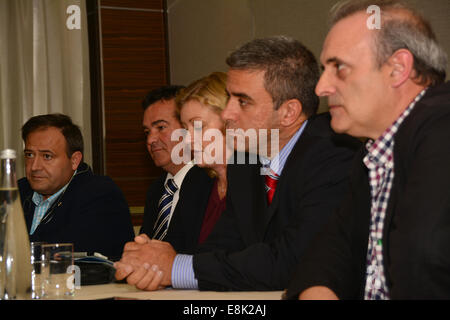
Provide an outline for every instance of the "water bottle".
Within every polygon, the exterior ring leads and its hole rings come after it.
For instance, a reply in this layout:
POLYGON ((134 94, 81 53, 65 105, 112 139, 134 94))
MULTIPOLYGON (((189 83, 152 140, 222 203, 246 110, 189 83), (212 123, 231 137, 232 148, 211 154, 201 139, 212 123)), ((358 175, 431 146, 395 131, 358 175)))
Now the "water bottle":
POLYGON ((7 149, 0 152, 0 300, 23 299, 29 299, 31 296, 31 273, 32 269, 31 265, 30 244, 17 184, 15 169, 16 151, 7 149))

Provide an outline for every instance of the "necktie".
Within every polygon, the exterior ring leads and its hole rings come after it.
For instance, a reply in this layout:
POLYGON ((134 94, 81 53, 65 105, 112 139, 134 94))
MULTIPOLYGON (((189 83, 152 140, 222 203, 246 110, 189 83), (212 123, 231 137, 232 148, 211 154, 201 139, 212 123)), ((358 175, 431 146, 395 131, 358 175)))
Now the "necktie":
POLYGON ((268 174, 265 177, 265 186, 267 197, 268 205, 270 206, 271 203, 275 192, 276 187, 279 177, 276 173, 271 170, 270 170, 268 174))
POLYGON ((158 204, 158 217, 155 223, 153 231, 153 239, 163 240, 167 233, 168 225, 172 203, 174 193, 176 192, 178 188, 175 183, 173 179, 168 179, 165 185, 165 191, 158 204))

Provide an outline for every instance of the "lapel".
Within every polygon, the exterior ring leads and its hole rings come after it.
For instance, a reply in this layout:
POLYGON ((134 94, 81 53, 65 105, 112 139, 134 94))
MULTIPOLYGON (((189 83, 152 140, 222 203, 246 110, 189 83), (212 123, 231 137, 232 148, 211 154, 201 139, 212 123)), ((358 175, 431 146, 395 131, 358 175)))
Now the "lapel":
POLYGON ((241 165, 237 164, 232 166, 233 174, 229 176, 234 178, 234 179, 228 190, 231 196, 232 205, 235 209, 236 214, 236 218, 239 221, 238 226, 243 228, 240 232, 244 238, 246 243, 249 244, 259 242, 261 238, 259 231, 259 224, 262 217, 266 214, 267 208, 266 202, 261 200, 265 199, 264 183, 263 176, 260 175, 260 164, 251 164, 241 165))
MULTIPOLYGON (((351 251, 358 253, 354 256, 359 256, 359 260, 355 259, 355 265, 359 266, 359 273, 361 280, 359 288, 360 295, 364 296, 366 267, 367 261, 366 261, 370 228, 371 212, 371 194, 368 176, 368 171, 363 162, 363 159, 366 153, 364 146, 354 160, 354 164, 350 178, 351 190, 351 203, 348 204, 352 210, 351 215, 352 220, 346 222, 351 224, 349 237, 359 240, 353 241, 351 245, 351 251)), ((344 206, 344 210, 349 210, 348 206, 344 206)))
MULTIPOLYGON (((212 182, 207 188, 197 177, 203 169, 196 166, 193 166, 186 174, 180 187, 179 188, 178 201, 172 215, 168 233, 175 230, 178 234, 182 230, 191 230, 194 232, 194 228, 201 228, 197 224, 197 219, 198 215, 204 216, 204 212, 199 212, 199 208, 201 208, 201 203, 198 203, 199 200, 198 193, 206 192, 210 193, 212 182)), ((161 192, 161 196, 165 192, 164 188, 161 192)), ((195 231, 195 232, 199 233, 201 229, 195 231)))
POLYGON ((364 148, 362 149, 363 155, 354 159, 358 160, 357 174, 351 176, 351 183, 352 201, 354 202, 355 214, 354 231, 359 235, 357 239, 365 239, 359 245, 364 252, 364 265, 365 265, 368 246, 371 216, 371 193, 368 175, 368 170, 364 164, 363 159, 366 153, 364 148))
MULTIPOLYGON (((253 196, 251 205, 254 208, 252 216, 252 222, 255 228, 255 233, 258 241, 263 241, 266 229, 267 224, 273 214, 267 202, 267 195, 265 189, 265 176, 261 174, 262 165, 259 163, 254 170, 252 175, 253 181, 253 196)), ((276 194, 275 192, 273 200, 273 202, 276 194)))
POLYGON ((386 211, 386 215, 383 228, 383 237, 382 235, 383 243, 383 259, 384 271, 386 282, 389 287, 391 286, 391 282, 389 270, 388 266, 390 265, 389 242, 389 232, 393 218, 395 210, 395 205, 397 202, 397 196, 398 188, 395 187, 398 180, 397 175, 394 175, 394 180, 392 186, 391 193, 389 197, 388 206, 386 211))
MULTIPOLYGON (((153 206, 152 210, 153 212, 154 213, 149 216, 150 218, 148 226, 149 227, 150 237, 153 235, 154 224, 155 224, 158 217, 159 212, 158 211, 158 204, 165 190, 164 184, 167 176, 167 172, 161 176, 160 177, 160 183, 159 183, 157 188, 155 188, 156 192, 155 197, 153 202, 153 206)), ((169 233, 170 229, 170 227, 168 231, 169 233)))
MULTIPOLYGON (((283 204, 286 204, 288 199, 289 189, 292 188, 299 189, 297 185, 292 185, 291 178, 293 176, 301 180, 301 175, 296 173, 301 166, 302 157, 308 150, 310 145, 313 141, 310 137, 308 130, 310 123, 309 123, 293 148, 287 159, 281 175, 278 182, 271 205, 267 207, 267 202, 264 189, 263 187, 264 194, 264 201, 263 202, 266 214, 261 216, 258 222, 258 230, 261 238, 264 238, 266 232, 270 221, 283 204)), ((263 186, 264 186, 264 176, 261 176, 263 186)), ((299 180, 294 182, 298 184, 299 180)))
POLYGON ((35 206, 35 205, 32 201, 32 197, 33 193, 29 193, 25 198, 22 204, 24 213, 25 220, 27 227, 28 234, 30 232, 34 214, 35 206))
MULTIPOLYGON (((406 168, 403 167, 404 161, 401 160, 401 154, 409 154, 409 152, 403 144, 399 143, 398 138, 401 134, 401 130, 398 131, 395 139, 394 156, 394 178, 392 182, 392 185, 387 208, 386 213, 383 229, 383 262, 385 269, 386 282, 390 287, 390 276, 388 268, 386 267, 390 265, 389 241, 390 239, 389 235, 391 230, 391 226, 394 221, 397 201, 402 188, 405 184, 405 173, 406 168)), ((407 123, 408 119, 412 118, 407 118, 403 124, 407 123)))

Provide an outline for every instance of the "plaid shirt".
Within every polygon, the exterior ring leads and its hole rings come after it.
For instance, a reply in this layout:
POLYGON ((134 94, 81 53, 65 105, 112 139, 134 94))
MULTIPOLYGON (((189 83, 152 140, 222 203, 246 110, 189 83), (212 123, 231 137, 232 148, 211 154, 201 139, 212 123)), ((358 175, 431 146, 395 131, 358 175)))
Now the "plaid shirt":
POLYGON ((384 222, 393 180, 394 180, 394 137, 404 120, 410 113, 418 101, 422 98, 426 91, 425 88, 413 101, 393 124, 376 141, 370 140, 366 143, 367 154, 363 161, 369 172, 369 181, 371 192, 371 216, 366 269, 366 279, 364 300, 390 299, 384 271, 383 260, 383 247, 382 242, 384 222))

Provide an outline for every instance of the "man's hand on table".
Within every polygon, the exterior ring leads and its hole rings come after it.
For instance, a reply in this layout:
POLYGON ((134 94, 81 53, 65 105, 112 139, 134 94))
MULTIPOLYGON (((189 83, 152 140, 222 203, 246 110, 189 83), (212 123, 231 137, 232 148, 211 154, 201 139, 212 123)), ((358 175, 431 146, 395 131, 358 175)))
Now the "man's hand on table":
POLYGON ((138 289, 150 291, 165 287, 171 285, 171 272, 176 253, 172 246, 169 243, 156 240, 149 239, 144 233, 135 238, 135 242, 130 242, 125 245, 122 259, 114 264, 116 271, 115 277, 118 281, 126 278, 128 284, 135 285, 138 289))

